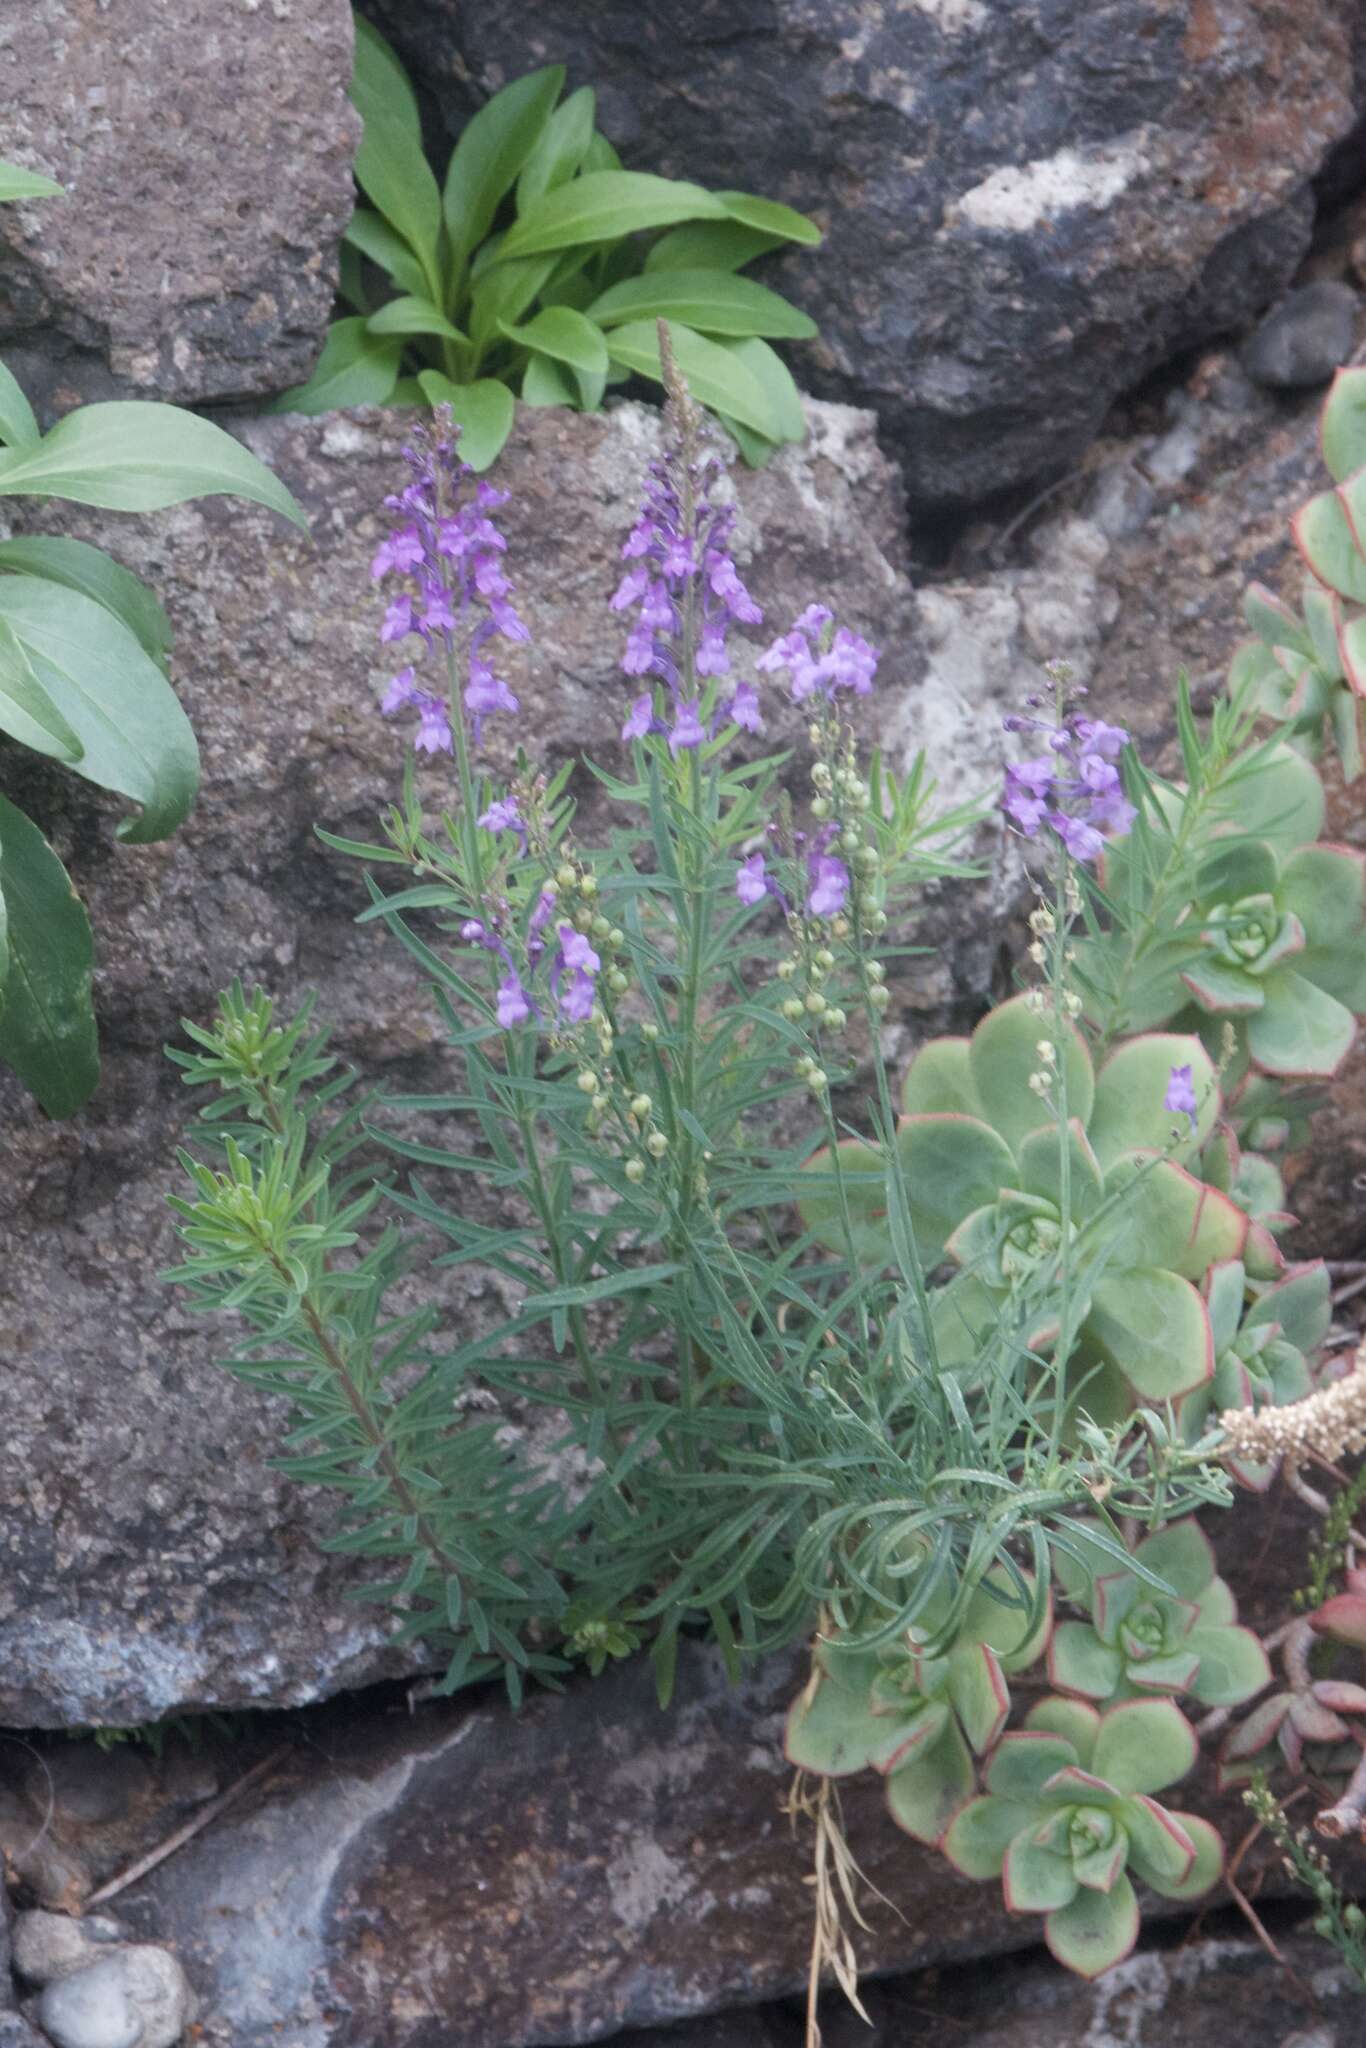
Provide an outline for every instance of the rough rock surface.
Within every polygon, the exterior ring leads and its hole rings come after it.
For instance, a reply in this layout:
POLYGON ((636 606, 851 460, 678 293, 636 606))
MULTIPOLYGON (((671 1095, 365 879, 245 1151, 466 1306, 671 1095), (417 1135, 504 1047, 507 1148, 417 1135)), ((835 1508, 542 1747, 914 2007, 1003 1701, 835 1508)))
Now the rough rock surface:
MULTIPOLYGON (((106 1078, 80 1119, 53 1127, 9 1083, 3 1097, 11 1164, 0 1197, 0 1346, 8 1362, 8 1426, 0 1456, 4 1572, 0 1582, 0 1723, 140 1722, 190 1705, 287 1704, 398 1671, 377 1612, 342 1604, 343 1569, 316 1550, 333 1510, 270 1473, 277 1418, 210 1363, 223 1334, 193 1321, 156 1276, 174 1252, 163 1197, 191 1103, 160 1051, 235 973, 267 985, 287 1007, 313 985, 345 1051, 374 1078, 436 1075, 441 1026, 404 955, 351 920, 366 900, 359 870, 318 845, 314 823, 364 838, 398 787, 405 738, 378 717, 380 605, 367 571, 403 433, 399 420, 344 416, 259 423, 248 438, 298 494, 314 520, 309 541, 255 509, 219 499, 142 520, 46 512, 40 523, 101 541, 166 594, 177 630, 177 679, 204 748, 204 784, 196 813, 172 842, 133 853, 111 845, 111 805, 28 755, 12 760, 12 791, 49 828, 93 910, 106 1078)), ((903 569, 898 494, 867 414, 815 406, 810 441, 763 472, 740 475, 741 555, 776 632, 814 597, 833 594, 843 619, 886 649, 878 696, 892 753, 929 743, 946 803, 978 793, 999 770, 999 709, 1012 674, 927 666, 903 569)), ((526 707, 518 728, 489 726, 504 754, 519 736, 556 758, 581 745, 611 756, 627 695, 618 618, 605 611, 659 415, 628 406, 601 417, 527 413, 502 464, 511 565, 534 637, 510 676, 526 707)), ((925 936, 941 943, 903 990, 908 1013, 942 1025, 980 1000, 996 964, 1002 896, 934 901, 925 936)), ((449 1293, 451 1316, 469 1319, 498 1300, 474 1273, 449 1293)))
MULTIPOLYGON (((204 2041, 237 2048, 529 2048, 536 2043, 577 2043, 703 2011, 794 1993, 804 1982, 810 1929, 809 1836, 794 1838, 780 1805, 790 1774, 779 1752, 783 1713, 805 1674, 798 1658, 777 1659, 732 1690, 711 1650, 685 1650, 675 1705, 661 1714, 643 1662, 529 1703, 512 1729, 502 1702, 335 1718, 335 1729, 301 1748, 249 1811, 230 1813, 119 1901, 133 1927, 176 1948, 199 1992, 204 2041)), ((900 1833, 887 1817, 880 1780, 866 1773, 841 1785, 847 1837, 865 1876, 905 1918, 864 1893, 871 1933, 856 1936, 864 1966, 881 1972, 998 1954, 1038 1940, 1038 1920, 1005 1914, 998 1887, 974 1884, 900 1833)), ((1053 1995, 1067 2011, 1060 1972, 1050 1962, 1053 1995)), ((1235 1799, 1222 1813, 1235 1829, 1243 1810, 1235 1799)), ((1258 1857, 1243 1872, 1255 1888, 1258 1857)))
POLYGON ((250 0, 127 0, 112 13, 98 0, 30 0, 0 20, 0 99, 5 109, 5 156, 62 182, 67 196, 0 208, 0 335, 8 362, 36 400, 61 404, 114 392, 187 402, 270 393, 302 379, 315 360, 331 312, 339 237, 352 205, 351 165, 360 123, 347 98, 353 31, 347 0, 291 0, 287 6, 250 0))
POLYGON ((894 7, 858 0, 614 0, 588 8, 567 0, 365 0, 454 129, 489 91, 543 61, 568 59, 572 83, 598 87, 601 124, 633 167, 779 197, 815 215, 828 232, 825 248, 776 263, 773 277, 818 319, 823 344, 796 352, 799 380, 824 394, 874 405, 917 502, 970 501, 1061 468, 1081 453, 1115 395, 1179 349, 1247 323, 1283 290, 1306 246, 1313 205, 1308 183, 1352 123, 1351 0, 1023 0, 914 0, 894 7))

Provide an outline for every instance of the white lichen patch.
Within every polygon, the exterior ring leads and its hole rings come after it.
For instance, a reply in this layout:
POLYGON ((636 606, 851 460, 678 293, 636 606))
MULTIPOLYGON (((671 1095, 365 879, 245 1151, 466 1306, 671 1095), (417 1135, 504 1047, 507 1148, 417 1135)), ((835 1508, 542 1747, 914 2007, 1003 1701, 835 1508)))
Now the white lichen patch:
POLYGON ((1148 165, 1147 157, 1136 139, 1080 151, 1067 146, 1053 155, 1018 166, 1002 166, 947 207, 944 226, 967 225, 1006 234, 1032 232, 1040 223, 1079 209, 1101 210, 1119 196, 1148 165))
POLYGON ((911 7, 928 17, 948 34, 957 34, 977 29, 988 19, 988 9, 982 0, 910 0, 911 7))
POLYGON ((692 1875, 657 1842, 639 1835, 606 1866, 604 1873, 613 1912, 620 1924, 634 1932, 644 1928, 659 1912, 676 1910, 687 1898, 692 1888, 692 1875))

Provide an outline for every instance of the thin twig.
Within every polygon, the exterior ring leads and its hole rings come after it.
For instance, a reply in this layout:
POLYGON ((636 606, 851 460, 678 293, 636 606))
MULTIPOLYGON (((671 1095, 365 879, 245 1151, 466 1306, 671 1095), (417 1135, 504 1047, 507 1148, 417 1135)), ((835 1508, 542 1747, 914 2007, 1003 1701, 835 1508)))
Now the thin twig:
POLYGON ((291 1745, 287 1743, 279 1746, 204 1807, 193 1818, 83 1902, 85 1910, 101 1905, 139 1881, 207 1827, 249 1787, 263 1778, 290 1753, 291 1745))

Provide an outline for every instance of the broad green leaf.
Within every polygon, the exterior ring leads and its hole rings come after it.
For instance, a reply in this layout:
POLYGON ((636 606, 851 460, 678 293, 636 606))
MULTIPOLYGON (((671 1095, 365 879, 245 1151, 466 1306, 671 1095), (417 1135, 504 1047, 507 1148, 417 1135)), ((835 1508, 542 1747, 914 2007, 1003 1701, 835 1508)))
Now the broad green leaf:
POLYGON ((918 1251, 926 1269, 937 1265, 954 1230, 971 1212, 995 1204, 1002 1188, 1013 1184, 1015 1164, 1010 1147, 986 1122, 955 1114, 906 1117, 897 1128, 897 1148, 904 1172, 907 1198, 918 1251))
POLYGON ((424 295, 408 295, 391 300, 370 316, 366 324, 368 334, 384 336, 435 335, 468 347, 470 339, 450 322, 424 295))
POLYGON ((361 404, 384 404, 390 399, 398 379, 403 347, 401 337, 376 337, 369 332, 366 319, 357 315, 332 322, 320 358, 306 383, 285 392, 271 404, 271 412, 314 415, 361 404))
POLYGON ((955 1721, 948 1719, 937 1741, 929 1749, 916 1753, 886 1779, 888 1809, 894 1821, 916 1839, 928 1845, 938 1845, 952 1821, 971 1798, 976 1778, 971 1756, 955 1721))
POLYGON ((422 266, 406 242, 379 214, 368 209, 356 208, 344 233, 343 240, 387 273, 404 292, 424 297, 427 290, 427 281, 422 266))
POLYGON ((984 1113, 972 1077, 969 1039, 959 1036, 930 1039, 915 1053, 902 1086, 902 1108, 908 1115, 956 1112, 980 1118, 984 1113))
POLYGON ((592 302, 586 312, 601 328, 640 318, 674 318, 708 335, 810 338, 817 334, 815 323, 777 294, 752 280, 731 275, 724 270, 682 267, 647 273, 615 285, 592 302))
POLYGON ((1336 483, 1341 484, 1366 465, 1366 368, 1346 367, 1337 370, 1321 413, 1320 432, 1324 460, 1336 483))
POLYGON ((1067 1906, 1078 1893, 1078 1881, 1070 1859, 1046 1843, 1038 1841, 1033 1830, 1024 1830, 1013 1839, 1006 1851, 1002 1869, 1003 1896, 1008 1910, 1015 1912, 1049 1912, 1067 1906))
POLYGON ((781 203, 738 191, 728 190, 715 193, 731 218, 751 228, 806 246, 818 246, 823 239, 822 231, 810 218, 781 203))
POLYGON ((1248 1043, 1254 1061, 1266 1072, 1287 1077, 1333 1077, 1355 1040, 1358 1031, 1352 1012, 1333 996, 1292 969, 1278 968, 1264 979, 1265 1005, 1247 1023, 1248 1043))
POLYGON ((172 642, 171 624, 156 594, 129 570, 100 549, 80 541, 61 537, 22 535, 0 542, 0 571, 41 577, 96 600, 123 622, 161 669, 166 670, 172 642))
POLYGON ((836 1147, 840 1177, 837 1182, 832 1153, 828 1147, 814 1154, 802 1169, 798 1207, 803 1227, 840 1254, 846 1251, 845 1213, 849 1222, 848 1236, 854 1256, 861 1264, 886 1265, 892 1250, 887 1215, 886 1166, 880 1151, 858 1139, 844 1139, 836 1147), (808 1180, 825 1183, 808 1191, 808 1180))
POLYGON ((483 379, 459 386, 435 370, 422 370, 417 378, 430 405, 450 404, 454 418, 461 428, 459 457, 477 472, 487 469, 501 451, 512 428, 516 404, 509 388, 495 379, 483 379))
POLYGON ((720 342, 764 390, 780 429, 783 442, 798 443, 806 438, 806 418, 799 391, 785 363, 767 341, 756 337, 720 342))
POLYGON ((81 741, 36 678, 26 647, 0 612, 0 729, 22 744, 69 765, 78 761, 83 750, 81 741))
POLYGON ((605 375, 608 365, 607 346, 600 328, 582 314, 565 307, 547 307, 538 312, 532 320, 520 326, 501 323, 505 336, 519 345, 548 356, 588 375, 605 375))
POLYGON ((0 616, 22 645, 38 682, 79 738, 84 753, 70 765, 81 777, 138 801, 143 811, 119 827, 121 838, 139 844, 168 835, 188 814, 198 784, 198 753, 191 726, 168 681, 130 631, 102 605, 73 590, 30 576, 0 576, 0 616))
POLYGON ((556 189, 578 173, 593 138, 596 102, 594 89, 583 86, 570 95, 548 119, 517 180, 516 207, 520 215, 547 191, 556 189))
POLYGON ((4 161, 0 161, 0 203, 22 199, 64 195, 64 187, 44 175, 4 161))
POLYGON ((1177 1399, 1211 1378, 1214 1363, 1212 1337, 1206 1307, 1191 1283, 1162 1269, 1136 1267, 1117 1274, 1105 1274, 1096 1284, 1084 1330, 1084 1341, 1099 1346, 1107 1358, 1118 1367, 1146 1402, 1160 1402, 1177 1399))
POLYGON ((735 219, 689 222, 667 231, 648 249, 643 268, 647 274, 674 269, 704 269, 711 271, 735 272, 765 253, 782 246, 787 238, 750 227, 735 219))
POLYGON ((0 1007, 0 1060, 11 1066, 51 1117, 70 1116, 89 1097, 99 1079, 98 1047, 90 995, 93 947, 88 917, 59 859, 26 814, 0 795, 0 894, 6 906, 9 966, 0 1007))
MULTIPOLYGON (((514 185, 540 139, 563 87, 565 72, 563 65, 549 65, 508 84, 471 118, 463 129, 449 162, 443 193, 444 215, 458 272, 471 252, 488 234, 501 200, 514 185)), ((536 253, 529 249, 506 250, 507 255, 536 253)))
POLYGON ((603 171, 614 171, 622 169, 620 155, 607 138, 599 132, 595 131, 584 157, 582 169, 585 174, 603 171))
MULTIPOLYGON (((1058 1035, 1055 1021, 1032 1010, 1027 995, 1019 995, 994 1008, 977 1026, 970 1041, 969 1057, 973 1084, 987 1121, 1013 1146, 1048 1118, 1029 1082, 1032 1074, 1040 1068, 1039 1042, 1052 1040, 1058 1035)), ((1067 1113, 1088 1127, 1092 1107, 1094 1086, 1090 1056, 1079 1034, 1070 1025, 1062 1032, 1067 1088, 1067 1113)))
POLYGON ((420 141, 421 129, 420 111, 415 93, 399 58, 388 43, 368 21, 357 14, 353 17, 355 32, 355 56, 351 95, 364 116, 365 105, 386 115, 408 129, 420 141))
POLYGON ((363 261, 357 249, 344 241, 339 249, 338 266, 338 294, 357 314, 368 315, 370 308, 370 298, 365 286, 363 261))
POLYGON ((723 219, 727 211, 719 200, 699 186, 644 173, 595 170, 543 195, 510 229, 502 245, 501 260, 568 248, 586 242, 614 241, 630 233, 689 219, 723 219))
POLYGON ((1291 521, 1292 534, 1310 569, 1328 586, 1356 602, 1366 602, 1366 559, 1360 550, 1339 490, 1330 490, 1313 497, 1291 521))
POLYGON ((1060 1963, 1088 1980, 1100 1975, 1130 1954, 1139 1933, 1140 1918, 1136 1897, 1128 1877, 1122 1871, 1110 1892, 1082 1887, 1065 1907, 1047 1915, 1044 1925, 1045 1944, 1060 1963))
POLYGON ((1106 1173, 1121 1155, 1138 1149, 1164 1150, 1182 1118, 1164 1106, 1173 1067, 1188 1066, 1198 1107, 1196 1129, 1189 1129, 1173 1153, 1179 1162, 1191 1158, 1209 1135, 1221 1111, 1221 1094, 1212 1061, 1197 1037, 1175 1033, 1147 1033, 1123 1043, 1105 1061, 1096 1080, 1094 1107, 1087 1134, 1106 1173))
MULTIPOLYGON (((725 413, 772 440, 782 440, 781 426, 766 392, 753 375, 728 349, 676 323, 668 324, 675 360, 694 397, 701 403, 725 413)), ((607 336, 608 353, 615 362, 662 383, 658 336, 654 321, 641 321, 613 329, 607 336)))
POLYGON ((1123 1672, 1123 1663, 1119 1651, 1102 1642, 1090 1624, 1065 1619, 1056 1626, 1049 1648, 1049 1680, 1053 1686, 1064 1692, 1098 1700, 1108 1700, 1115 1691, 1123 1672))
POLYGON ((305 515, 290 493, 248 449, 221 428, 195 414, 170 405, 149 402, 113 401, 84 406, 60 419, 35 447, 0 453, 0 494, 60 498, 108 509, 143 513, 205 495, 228 494, 256 501, 307 529, 305 515))
POLYGON ((1210 1890, 1223 1874, 1225 1854, 1223 1841, 1211 1824, 1199 1816, 1185 1812, 1168 1813, 1163 1809, 1165 1821, 1174 1825, 1188 1838, 1196 1853, 1183 1877, 1174 1879, 1157 1874, 1138 1850, 1138 1829, 1131 1828, 1131 1860, 1137 1875, 1154 1890, 1166 1897, 1186 1901, 1201 1897, 1210 1890))
POLYGON ((559 406, 574 407, 578 402, 578 390, 570 375, 560 363, 545 356, 534 354, 528 360, 523 376, 520 395, 524 403, 537 407, 559 406))
POLYGON ((30 404, 14 376, 4 364, 0 362, 0 440, 13 447, 26 447, 34 445, 41 439, 41 431, 30 404))
POLYGON ((1196 1761, 1198 1746, 1193 1728, 1177 1706, 1168 1700, 1122 1702, 1102 1716, 1090 1765, 1092 1773, 1125 1794, 1155 1794, 1187 1775, 1196 1761))

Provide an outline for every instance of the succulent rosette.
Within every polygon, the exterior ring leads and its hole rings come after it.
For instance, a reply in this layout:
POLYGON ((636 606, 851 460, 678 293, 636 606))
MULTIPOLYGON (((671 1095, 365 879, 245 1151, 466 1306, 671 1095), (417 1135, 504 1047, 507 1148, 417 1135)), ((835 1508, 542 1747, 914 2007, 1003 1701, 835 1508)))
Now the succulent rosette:
POLYGON ((1043 1652, 1052 1618, 1048 1602, 1034 1620, 1022 1606, 1004 1604, 1010 1588, 1006 1573, 997 1566, 970 1598, 950 1646, 943 1654, 928 1655, 929 1628, 917 1628, 887 1644, 865 1648, 847 1636, 818 1636, 811 1680, 788 1714, 786 1754, 795 1767, 830 1777, 843 1777, 871 1767, 886 1776, 888 1805, 894 1819, 915 1838, 933 1847, 976 1786, 973 1755, 986 1753, 1000 1737, 1011 1707, 1007 1678, 1036 1661, 1043 1652))
MULTIPOLYGON (((1179 1417, 1183 1438, 1195 1444, 1218 1414, 1231 1409, 1282 1406, 1301 1399, 1312 1390, 1314 1362, 1331 1323, 1331 1280, 1322 1260, 1290 1268, 1278 1281, 1249 1291, 1245 1266, 1235 1259, 1212 1267, 1204 1283, 1215 1347, 1215 1371, 1210 1381, 1183 1398, 1179 1417)), ((1245 1485, 1263 1492, 1274 1478, 1275 1466, 1230 1458, 1229 1467, 1245 1485)))
POLYGON ((1289 739, 1313 761, 1323 753, 1326 734, 1332 734, 1347 782, 1355 780, 1362 767, 1361 699, 1366 693, 1366 649, 1354 644, 1358 635, 1346 636, 1347 619, 1341 598, 1312 580, 1307 580, 1299 614, 1263 585, 1254 582, 1245 595, 1242 610, 1254 636, 1235 649, 1227 683, 1231 694, 1247 689, 1258 707, 1289 730, 1289 739))
MULTIPOLYGON (((1290 747, 1271 747, 1257 767, 1231 783, 1223 809, 1191 880, 1189 909, 1182 922, 1149 956, 1144 980, 1128 1006, 1129 1025, 1143 1030, 1175 1021, 1179 1028, 1197 1029, 1216 1052, 1223 1021, 1232 1021, 1240 1047, 1232 1078, 1252 1067, 1275 1077, 1328 1077, 1336 1072, 1356 1038, 1356 1014, 1366 1009, 1366 856, 1351 848, 1318 841, 1325 819, 1324 791, 1314 768, 1290 747)), ((1130 854, 1127 841, 1107 850, 1102 879, 1111 893, 1126 887, 1130 854)), ((1163 805, 1175 814, 1184 793, 1167 791, 1163 805)))
POLYGON ((1058 1577, 1070 1599, 1090 1607, 1090 1621, 1064 1620, 1053 1630, 1048 1653, 1049 1682, 1059 1691, 1101 1704, 1158 1693, 1186 1694, 1208 1707, 1239 1705, 1271 1683, 1270 1665, 1255 1633, 1237 1624, 1236 1602, 1230 1588, 1218 1575, 1210 1541, 1195 1522, 1186 1518, 1150 1534, 1134 1551, 1136 1570, 1101 1568, 1091 1573, 1072 1556, 1058 1554, 1058 1577))
MULTIPOLYGON (((1011 1295, 1024 1299, 1052 1274, 1065 1241, 1084 1292, 1078 1346, 1081 1356, 1120 1374, 1145 1401, 1172 1400, 1209 1380, 1214 1368, 1213 1332, 1198 1283, 1212 1263, 1238 1258, 1260 1276, 1271 1278, 1283 1264, 1272 1238, 1225 1194, 1207 1185, 1191 1170, 1219 1115, 1220 1095, 1212 1062, 1197 1038, 1156 1032, 1121 1044, 1096 1072, 1081 1034, 1069 1024, 1053 1057, 1062 1063, 1069 1116, 1066 1175, 1060 1130, 1030 1085, 1052 1026, 1021 995, 991 1011, 970 1037, 933 1039, 917 1054, 906 1077, 897 1140, 918 1254, 927 1271, 948 1257, 961 1272, 931 1296, 940 1364, 971 1372, 986 1328, 995 1328, 1011 1295), (1188 1069, 1197 1107, 1174 1139, 1175 1116, 1165 1105, 1173 1068, 1188 1069)), ((852 1139, 839 1146, 843 1202, 828 1152, 816 1153, 805 1171, 821 1183, 800 1199, 805 1227, 833 1249, 844 1249, 847 1206, 857 1255, 869 1264, 890 1262, 885 1164, 876 1148, 852 1139)), ((1037 1350, 1056 1340, 1057 1324, 1046 1312, 1023 1336, 1037 1350)))
POLYGON ((1138 1934, 1139 1910, 1132 1883, 1134 1876, 1165 1897, 1186 1901, 1203 1895, 1223 1870, 1223 1846, 1211 1825, 1194 1815, 1167 1810, 1151 1796, 1187 1774, 1198 1752, 1194 1730, 1168 1699, 1118 1703, 1102 1715, 1080 1701, 1048 1697, 1032 1709, 1022 1731, 1004 1736, 986 1766, 986 1792, 963 1807, 948 1829, 943 1847, 955 1866, 974 1880, 1001 1876, 1008 1911, 1044 1913, 1044 1938, 1058 1961, 1090 1979, 1127 1956, 1138 1934))

